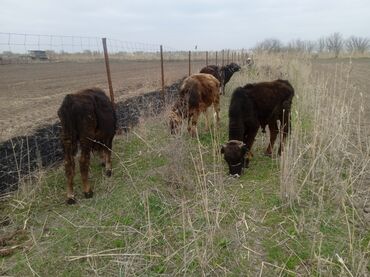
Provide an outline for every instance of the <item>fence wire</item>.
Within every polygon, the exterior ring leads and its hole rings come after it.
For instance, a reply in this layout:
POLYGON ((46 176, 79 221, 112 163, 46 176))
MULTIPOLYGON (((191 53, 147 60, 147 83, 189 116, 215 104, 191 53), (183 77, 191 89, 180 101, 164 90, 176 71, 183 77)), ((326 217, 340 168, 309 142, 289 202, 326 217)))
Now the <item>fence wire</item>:
MULTIPOLYGON (((0 109, 0 191, 27 173, 33 172, 37 167, 50 165, 61 157, 59 146, 59 128, 57 116, 57 110, 66 94, 90 87, 100 87, 108 93, 108 88, 102 41, 99 37, 65 36, 30 34, 0 33, 0 88, 2 99, 0 109), (54 147, 48 150, 47 145, 54 147)), ((110 68, 115 98, 121 108, 120 112, 121 120, 129 122, 137 120, 137 115, 147 106, 152 106, 149 102, 161 103, 157 98, 162 87, 160 44, 125 41, 107 38, 107 45, 110 63, 110 68), (140 98, 137 102, 128 100, 153 91, 153 97, 146 97, 144 103, 140 98)), ((243 60, 242 51, 191 51, 189 64, 189 51, 163 45, 163 55, 164 83, 167 92, 173 96, 179 81, 190 74, 198 73, 202 67, 212 64, 222 65, 243 60)), ((154 106, 162 107, 160 103, 154 106)), ((127 127, 124 122, 121 127, 127 127)))

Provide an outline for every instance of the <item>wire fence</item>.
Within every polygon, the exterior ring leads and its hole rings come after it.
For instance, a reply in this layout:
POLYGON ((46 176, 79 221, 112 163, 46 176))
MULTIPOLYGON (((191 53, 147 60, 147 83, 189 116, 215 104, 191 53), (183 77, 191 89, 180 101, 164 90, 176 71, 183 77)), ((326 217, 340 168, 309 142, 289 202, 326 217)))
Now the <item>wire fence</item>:
MULTIPOLYGON (((19 168, 23 168, 22 172, 32 171, 36 164, 47 165, 46 159, 54 162, 54 158, 41 155, 40 148, 45 148, 48 140, 52 141, 51 145, 59 145, 56 141, 58 136, 57 117, 57 110, 66 94, 90 87, 100 87, 108 93, 107 73, 102 38, 94 37, 60 36, 52 35, 0 33, 0 89, 2 93, 0 107, 0 188, 5 186, 2 180, 18 180, 19 168), (13 169, 12 178, 7 177, 13 169), (28 167, 24 168, 20 166, 29 163, 28 167)), ((229 50, 213 51, 192 51, 174 48, 169 46, 149 43, 132 42, 107 38, 106 39, 114 98, 119 105, 131 98, 150 92, 158 92, 155 97, 145 98, 154 101, 160 91, 173 94, 174 88, 173 84, 190 74, 199 72, 202 67, 212 64, 223 65, 233 62, 244 64, 248 54, 243 50, 233 51, 229 50)), ((60 157, 60 149, 54 148, 45 152, 55 157, 60 157)), ((124 107, 135 112, 136 119, 139 107, 129 107, 125 103, 124 107)), ((125 117, 134 115, 127 113, 123 116, 127 122, 136 120, 125 117)), ((146 108, 140 105, 140 109, 146 108)))

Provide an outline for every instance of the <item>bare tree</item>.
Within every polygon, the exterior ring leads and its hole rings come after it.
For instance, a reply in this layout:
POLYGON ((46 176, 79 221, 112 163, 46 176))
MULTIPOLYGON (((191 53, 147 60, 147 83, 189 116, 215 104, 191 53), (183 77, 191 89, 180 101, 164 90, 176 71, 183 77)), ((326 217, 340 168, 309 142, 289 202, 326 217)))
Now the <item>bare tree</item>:
POLYGON ((317 50, 319 53, 323 53, 325 51, 326 47, 326 41, 324 37, 322 37, 318 39, 317 44, 317 50))
POLYGON ((362 54, 370 48, 370 43, 369 39, 362 37, 358 37, 352 36, 346 40, 346 47, 348 51, 352 53, 356 52, 362 54))
POLYGON ((271 38, 273 39, 265 39, 264 41, 257 43, 257 45, 253 48, 258 51, 266 51, 270 53, 273 52, 278 52, 282 50, 283 46, 282 42, 280 40, 271 38))
POLYGON ((316 46, 316 45, 315 41, 307 40, 305 42, 305 51, 310 54, 312 53, 316 46))
POLYGON ((342 50, 344 45, 344 41, 341 34, 337 32, 336 32, 326 38, 326 46, 329 51, 334 53, 336 59, 339 55, 339 54, 342 50))
POLYGON ((308 53, 308 54, 312 53, 312 52, 315 47, 315 42, 313 41, 308 40, 294 39, 296 40, 291 40, 287 45, 286 49, 289 51, 293 51, 297 52, 308 53))

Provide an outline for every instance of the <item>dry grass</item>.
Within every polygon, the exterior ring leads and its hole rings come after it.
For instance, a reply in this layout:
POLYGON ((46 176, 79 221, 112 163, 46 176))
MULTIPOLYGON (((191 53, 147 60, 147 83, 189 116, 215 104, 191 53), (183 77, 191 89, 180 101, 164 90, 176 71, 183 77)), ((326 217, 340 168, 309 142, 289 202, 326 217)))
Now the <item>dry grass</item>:
POLYGON ((23 229, 21 237, 12 236, 12 242, 0 248, 6 250, 16 246, 11 253, 0 258, 1 274, 21 276, 31 275, 108 276, 307 276, 369 276, 369 242, 368 223, 364 218, 357 199, 370 191, 364 185, 369 163, 369 143, 360 126, 362 119, 361 107, 351 107, 354 97, 350 67, 339 68, 333 78, 315 78, 309 59, 280 56, 260 56, 255 58, 257 67, 243 70, 234 76, 222 101, 220 130, 206 130, 203 117, 199 125, 197 139, 191 139, 185 129, 180 135, 170 136, 166 118, 162 116, 144 120, 132 133, 115 138, 114 151, 114 175, 112 179, 103 178, 97 163, 92 163, 92 180, 95 190, 94 199, 82 200, 82 193, 78 192, 79 204, 72 207, 64 205, 64 179, 62 167, 40 174, 38 181, 24 186, 13 196, 2 200, 0 204, 8 217, 0 235, 12 234, 19 229, 23 229), (229 97, 233 88, 246 83, 274 79, 279 77, 288 78, 295 88, 293 130, 281 160, 275 153, 273 159, 262 156, 263 149, 267 144, 265 135, 258 136, 255 146, 255 156, 245 174, 239 179, 228 178, 218 147, 227 139, 227 112, 229 97))

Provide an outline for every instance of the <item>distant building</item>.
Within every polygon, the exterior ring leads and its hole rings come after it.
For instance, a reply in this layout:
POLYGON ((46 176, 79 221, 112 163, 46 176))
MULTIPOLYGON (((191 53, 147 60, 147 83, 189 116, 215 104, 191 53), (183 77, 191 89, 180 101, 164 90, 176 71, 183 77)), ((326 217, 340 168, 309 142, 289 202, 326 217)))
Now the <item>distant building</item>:
POLYGON ((29 50, 29 55, 31 59, 36 60, 47 60, 49 59, 46 53, 46 51, 42 50, 29 50))

